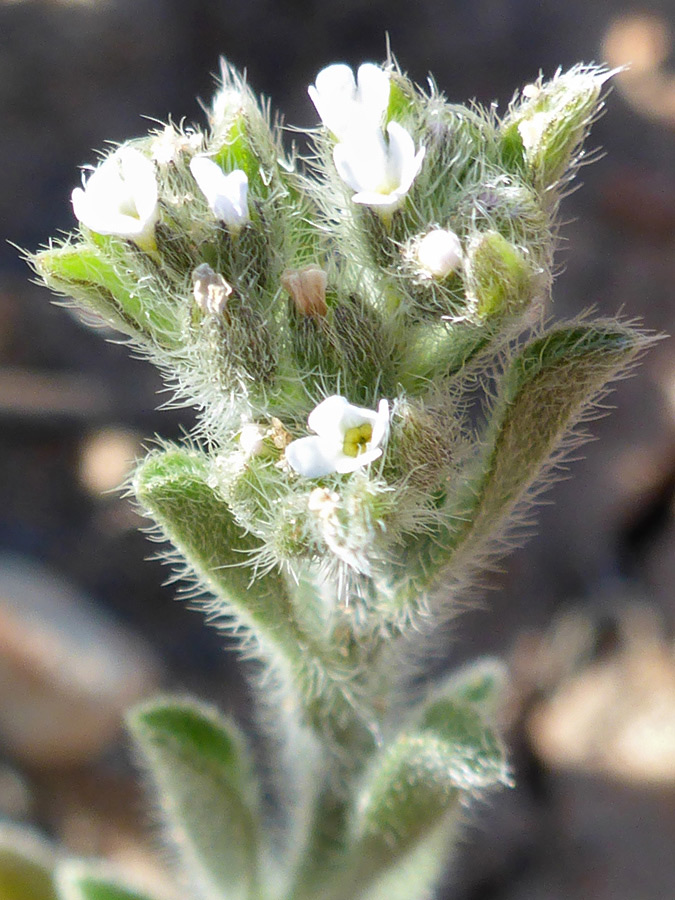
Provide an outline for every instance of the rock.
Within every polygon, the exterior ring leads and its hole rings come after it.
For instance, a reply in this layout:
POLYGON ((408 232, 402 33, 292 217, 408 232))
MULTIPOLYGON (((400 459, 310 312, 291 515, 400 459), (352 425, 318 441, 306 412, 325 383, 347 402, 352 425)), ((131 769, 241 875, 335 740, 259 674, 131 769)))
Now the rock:
POLYGON ((0 736, 9 753, 23 764, 44 768, 81 764, 101 752, 119 731, 123 710, 153 691, 158 683, 159 667, 150 650, 138 639, 99 610, 66 581, 34 561, 14 556, 0 557, 0 736))

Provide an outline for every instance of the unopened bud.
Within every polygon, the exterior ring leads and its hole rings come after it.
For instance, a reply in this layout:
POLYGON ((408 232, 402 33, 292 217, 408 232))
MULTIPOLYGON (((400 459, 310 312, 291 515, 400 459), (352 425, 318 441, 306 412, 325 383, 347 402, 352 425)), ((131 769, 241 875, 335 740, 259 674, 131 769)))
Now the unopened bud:
POLYGON ((308 500, 308 509, 317 515, 319 519, 325 520, 333 516, 341 498, 338 494, 325 488, 317 487, 310 494, 308 500))
POLYGON ((453 231, 441 229, 434 229, 419 240, 416 249, 416 259, 423 270, 434 278, 442 279, 448 276, 461 265, 463 257, 462 247, 459 238, 453 231))
POLYGON ((227 300, 234 290, 221 274, 215 272, 208 264, 204 263, 195 269, 192 276, 193 280, 193 290, 195 301, 199 309, 206 313, 220 315, 225 308, 227 300))
POLYGON ((326 297, 327 273, 317 265, 310 265, 300 269, 286 269, 281 276, 281 284, 291 297, 297 310, 301 315, 321 318, 325 316, 327 312, 326 297))
POLYGON ((293 439, 291 435, 280 420, 275 417, 271 417, 271 426, 266 433, 266 437, 270 439, 275 447, 280 450, 284 450, 290 444, 293 439))
POLYGON ((184 132, 178 131, 172 124, 167 124, 162 131, 157 133, 152 140, 151 149, 151 158, 161 166, 165 166, 177 163, 182 155, 188 153, 192 155, 202 149, 203 137, 201 133, 188 129, 184 132))
POLYGON ((476 312, 481 319, 518 313, 528 306, 533 296, 533 270, 528 260, 521 250, 512 244, 497 232, 491 231, 480 236, 471 246, 467 262, 467 285, 476 302, 476 312))
POLYGON ((516 105, 504 122, 504 139, 508 142, 516 131, 520 138, 525 159, 536 175, 541 187, 548 187, 564 176, 566 171, 577 162, 576 156, 590 124, 601 107, 601 89, 613 72, 601 67, 580 65, 563 74, 559 72, 548 83, 541 80, 522 89, 522 103, 516 105))
POLYGON ((247 423, 242 428, 239 435, 239 445, 247 458, 259 455, 263 449, 266 432, 263 427, 255 423, 247 423))

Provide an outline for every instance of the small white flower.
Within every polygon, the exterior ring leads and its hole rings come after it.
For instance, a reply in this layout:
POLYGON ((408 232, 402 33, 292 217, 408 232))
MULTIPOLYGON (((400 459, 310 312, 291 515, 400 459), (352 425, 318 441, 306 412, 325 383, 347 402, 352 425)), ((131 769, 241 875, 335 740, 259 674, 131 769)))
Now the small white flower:
POLYGON ((245 173, 238 169, 226 174, 217 163, 205 156, 195 156, 190 163, 190 170, 216 218, 223 222, 233 231, 239 230, 249 219, 247 196, 248 190, 248 180, 245 173))
POLYGON ((266 431, 261 425, 254 423, 247 423, 242 426, 238 439, 240 447, 248 459, 258 455, 262 452, 266 435, 266 431))
POLYGON ((308 92, 326 128, 341 141, 355 130, 363 128, 369 129, 380 128, 389 103, 390 91, 390 76, 380 67, 371 63, 365 63, 359 67, 356 81, 351 68, 344 64, 335 64, 322 69, 317 75, 316 84, 309 87, 308 92))
POLYGON ((334 395, 327 398, 314 409, 308 419, 309 428, 317 434, 293 441, 286 448, 286 458, 291 467, 303 477, 316 478, 333 472, 346 473, 353 472, 382 456, 382 445, 388 431, 389 407, 387 400, 380 400, 377 412, 352 405, 342 396, 334 395))
POLYGON ((77 219, 90 230, 99 234, 116 236, 130 239, 143 249, 155 249, 154 228, 159 216, 157 180, 153 163, 139 151, 131 147, 121 147, 110 156, 83 182, 83 188, 75 188, 72 193, 72 204, 77 219))
POLYGON ((352 135, 345 143, 337 144, 334 150, 334 160, 338 172, 343 181, 356 192, 352 198, 354 202, 378 208, 384 211, 393 211, 403 200, 420 170, 426 150, 422 146, 416 154, 413 138, 399 123, 391 122, 387 125, 388 143, 379 129, 352 135))
POLYGON ((435 229, 430 231, 419 240, 416 249, 416 259, 421 268, 432 277, 441 279, 446 277, 461 265, 463 257, 462 247, 458 237, 452 230, 435 229))

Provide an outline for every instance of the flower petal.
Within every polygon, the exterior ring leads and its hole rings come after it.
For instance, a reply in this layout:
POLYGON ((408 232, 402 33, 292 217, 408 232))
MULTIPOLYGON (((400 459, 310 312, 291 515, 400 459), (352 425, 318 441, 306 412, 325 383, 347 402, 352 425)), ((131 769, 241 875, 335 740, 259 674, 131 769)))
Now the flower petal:
POLYGON ((372 122, 380 124, 389 103, 391 88, 389 73, 379 66, 372 63, 364 63, 358 68, 357 79, 358 86, 357 93, 357 99, 363 109, 364 115, 368 116, 372 122))
POLYGON ((341 452, 345 432, 349 425, 344 425, 343 421, 351 405, 346 398, 338 395, 332 395, 320 403, 310 414, 308 418, 308 425, 310 429, 329 441, 339 442, 341 452))
POLYGON ((249 219, 247 198, 248 180, 246 174, 241 170, 235 170, 226 174, 214 160, 204 156, 195 156, 190 163, 190 169, 213 214, 231 228, 238 228, 249 219))
POLYGON ((399 124, 391 121, 387 126, 387 132, 389 137, 388 156, 388 175, 391 183, 400 186, 404 175, 410 167, 411 163, 415 156, 415 147, 413 139, 409 132, 399 124))
POLYGON ((404 194, 398 191, 387 193, 370 192, 364 191, 356 194, 351 197, 353 202, 382 209, 394 209, 400 204, 404 197, 404 194))
POLYGON ((300 475, 310 478, 317 478, 337 471, 337 460, 336 447, 319 436, 308 436, 291 442, 286 448, 285 453, 289 465, 300 475))
POLYGON ((131 147, 122 147, 115 155, 119 158, 121 179, 134 199, 139 218, 146 221, 152 217, 157 207, 158 191, 154 163, 139 151, 131 147))
POLYGON ((380 457, 383 452, 381 448, 374 448, 358 454, 356 457, 344 455, 337 459, 334 468, 337 473, 344 474, 352 472, 367 465, 380 457))
POLYGON ((339 137, 349 125, 350 115, 353 107, 356 90, 356 85, 352 69, 345 64, 333 64, 321 70, 316 77, 316 83, 308 88, 308 92, 325 127, 339 137))
POLYGON ((389 403, 385 398, 379 401, 377 413, 373 425, 373 431, 370 443, 370 446, 374 448, 379 446, 385 438, 388 432, 389 424, 389 403))
POLYGON ((159 217, 157 182, 153 163, 133 147, 122 147, 109 156, 89 177, 82 188, 74 189, 71 196, 74 213, 82 224, 99 234, 109 234, 132 239, 141 247, 152 247, 154 243, 154 226, 159 217))
POLYGON ((344 182, 356 192, 377 192, 386 183, 388 164, 387 148, 381 131, 372 129, 363 133, 352 135, 350 139, 335 146, 333 154, 337 171, 344 182))

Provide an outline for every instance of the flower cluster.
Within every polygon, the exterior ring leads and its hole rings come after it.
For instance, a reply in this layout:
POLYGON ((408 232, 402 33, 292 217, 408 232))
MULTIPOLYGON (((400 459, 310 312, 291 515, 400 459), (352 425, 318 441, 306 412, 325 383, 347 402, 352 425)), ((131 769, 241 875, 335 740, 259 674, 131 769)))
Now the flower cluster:
MULTIPOLYGON (((72 191, 72 204, 77 219, 93 232, 104 235, 113 235, 131 240, 144 250, 155 250, 155 226, 159 218, 158 187, 154 163, 134 147, 121 147, 103 161, 83 183, 83 187, 72 191)), ((249 219, 247 196, 248 182, 246 174, 239 169, 225 174, 218 164, 205 156, 195 156, 190 163, 190 169, 213 214, 233 232, 237 232, 249 219)))
POLYGON ((338 140, 333 153, 336 168, 341 178, 354 192, 352 201, 375 208, 383 214, 393 212, 403 201, 419 172, 425 156, 425 148, 421 147, 416 153, 414 139, 403 126, 391 120, 383 131, 383 124, 389 104, 391 86, 389 73, 374 64, 365 64, 359 67, 356 80, 351 69, 342 63, 325 67, 317 76, 315 85, 310 86, 309 94, 325 126, 338 140))

